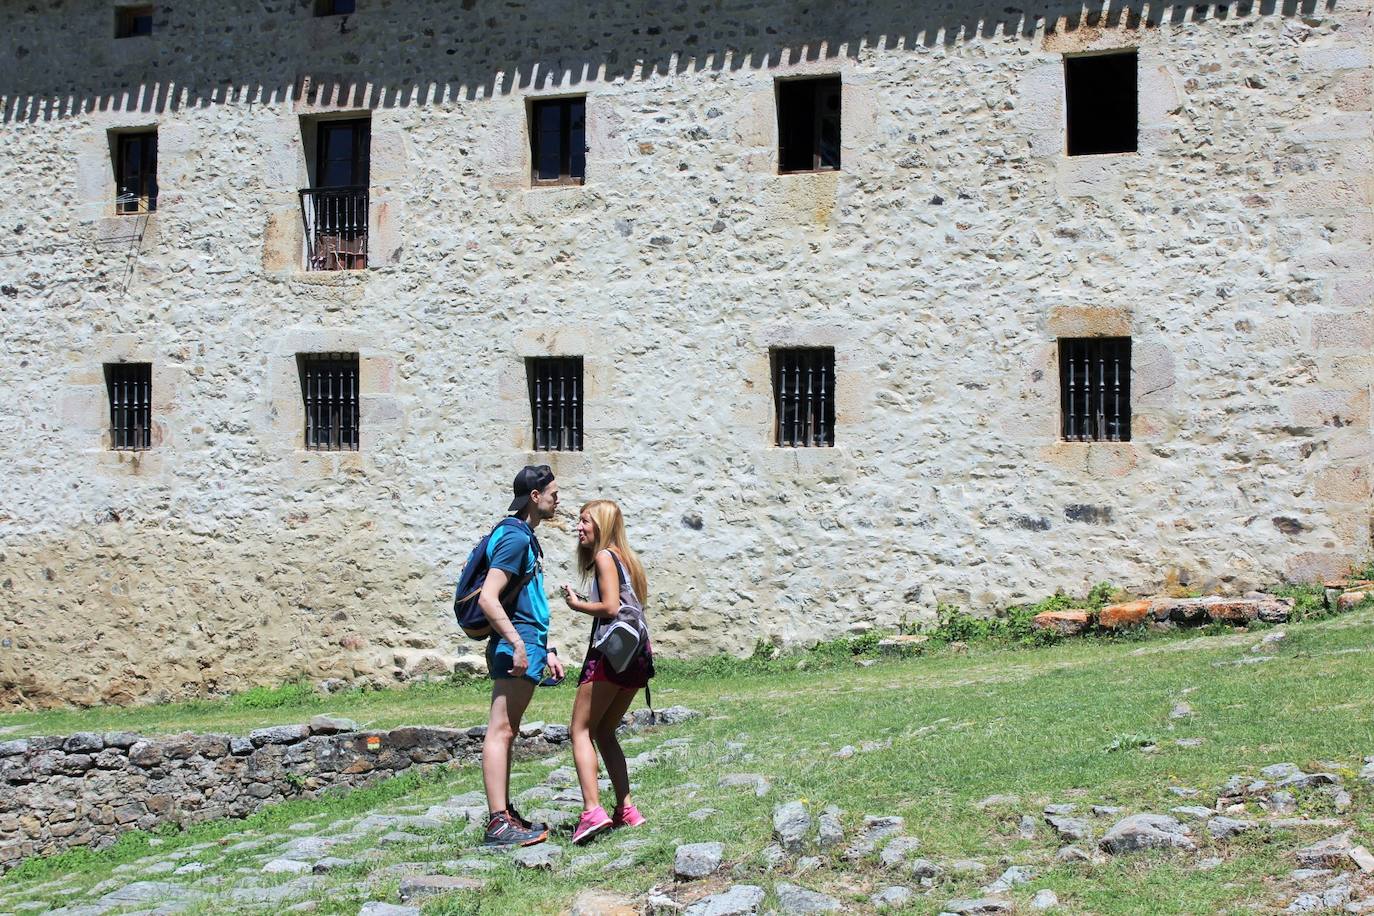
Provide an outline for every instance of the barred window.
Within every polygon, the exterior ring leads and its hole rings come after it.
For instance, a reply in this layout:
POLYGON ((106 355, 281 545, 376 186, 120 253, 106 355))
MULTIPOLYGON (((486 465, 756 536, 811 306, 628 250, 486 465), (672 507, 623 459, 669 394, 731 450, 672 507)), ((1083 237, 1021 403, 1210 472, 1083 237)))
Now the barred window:
POLYGON ((783 173, 840 169, 841 156, 841 82, 839 77, 784 80, 777 83, 779 154, 779 171, 783 173))
POLYGON ((154 7, 150 5, 139 5, 137 6, 121 6, 115 8, 115 38, 121 38, 147 36, 152 34, 154 7))
POLYGON ((356 451, 359 447, 359 356, 355 353, 299 354, 298 360, 305 411, 305 448, 309 450, 334 451, 356 451))
POLYGON ((157 173, 157 131, 141 131, 134 133, 121 133, 114 136, 116 160, 115 165, 117 184, 116 212, 122 214, 146 213, 156 210, 158 194, 157 173))
POLYGON ((1136 50, 1094 55, 1065 57, 1067 151, 1069 156, 1135 152, 1138 148, 1138 57, 1136 50))
POLYGON ((530 106, 530 130, 532 177, 533 184, 566 184, 579 185, 584 183, 586 158, 585 127, 585 97, 536 100, 530 106))
POLYGON ((1130 441, 1130 371, 1131 337, 1098 338, 1060 338, 1059 351, 1063 439, 1071 441, 1130 441))
POLYGON ((145 450, 151 448, 151 363, 115 363, 105 364, 104 369, 110 412, 110 448, 116 450, 145 450))
POLYGON ((538 451, 583 451, 583 357, 530 357, 526 362, 533 427, 534 449, 538 451))
POLYGON ((772 370, 775 407, 775 445, 788 447, 830 447, 835 445, 835 352, 833 348, 792 348, 772 351, 772 370))

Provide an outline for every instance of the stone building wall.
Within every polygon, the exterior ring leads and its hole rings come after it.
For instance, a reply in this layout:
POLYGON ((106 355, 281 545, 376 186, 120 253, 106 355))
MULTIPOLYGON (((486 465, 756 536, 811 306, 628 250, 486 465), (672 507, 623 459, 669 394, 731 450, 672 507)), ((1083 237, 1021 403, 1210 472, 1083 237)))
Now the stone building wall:
MULTIPOLYGON (((565 510, 542 534, 552 586, 571 576, 572 512, 594 495, 620 499, 650 572, 656 644, 663 653, 747 652, 759 638, 793 642, 930 615, 939 600, 984 608, 1107 580, 1145 590, 1178 583, 1229 591, 1340 572, 1370 547, 1371 181, 1371 0, 1093 7, 919 0, 817 4, 699 0, 671 6, 361 0, 354 16, 315 18, 304 0, 158 4, 152 37, 114 40, 106 0, 5 4, 0 67, 0 323, 0 701, 8 705, 115 702, 220 691, 291 677, 404 679, 475 659, 450 620, 450 586, 470 545, 504 509, 512 473, 528 460, 555 466, 565 510), (309 182, 301 133, 312 118, 353 112, 372 116, 370 267, 349 274, 304 272, 298 190, 309 182), (1133 339, 1131 443, 1060 442, 1057 337, 1129 333, 1133 339), (1138 47, 1140 152, 1114 156, 1065 156, 1063 55, 1138 47), (834 345, 839 374, 835 449, 772 448, 770 346, 834 345), (842 171, 778 175, 775 79, 837 73, 843 82, 842 171), (304 452, 296 353, 337 350, 361 354, 362 442, 357 454, 304 452), (523 357, 584 355, 587 379, 585 452, 533 453, 523 357), (588 163, 585 187, 530 188, 525 106, 533 96, 587 93, 588 163), (152 362, 157 447, 136 456, 109 450, 102 363, 152 362), (157 126, 160 208, 150 216, 115 216, 110 132, 157 126)), ((555 602, 555 638, 578 655, 585 624, 555 602)))

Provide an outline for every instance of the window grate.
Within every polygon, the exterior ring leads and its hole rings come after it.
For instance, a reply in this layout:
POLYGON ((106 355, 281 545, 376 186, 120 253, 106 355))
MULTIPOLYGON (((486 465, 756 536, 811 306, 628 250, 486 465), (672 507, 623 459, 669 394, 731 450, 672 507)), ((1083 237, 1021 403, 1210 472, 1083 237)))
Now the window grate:
POLYGON ((119 363, 104 365, 110 412, 110 447, 114 450, 148 450, 151 446, 151 363, 119 363))
POLYGON ((532 180, 533 184, 583 184, 585 180, 586 145, 585 138, 585 97, 533 101, 530 110, 530 129, 532 180))
POLYGON ((797 348, 773 350, 772 367, 776 422, 775 445, 787 447, 832 447, 835 443, 835 353, 833 348, 797 348))
POLYGON ((1062 422, 1062 437, 1069 441, 1130 441, 1130 371, 1131 337, 1105 338, 1060 338, 1059 343, 1062 422))
POLYGON ((527 375, 533 424, 534 449, 538 451, 583 451, 583 357, 542 357, 527 359, 527 375))
POLYGON ((298 357, 305 411, 305 449, 310 450, 333 451, 355 451, 359 449, 359 359, 357 354, 330 353, 326 354, 303 354, 298 357))
POLYGON ((779 151, 779 171, 783 173, 830 170, 839 170, 841 158, 841 81, 837 76, 828 78, 785 80, 777 84, 779 151))
POLYGON ((155 211, 157 207, 158 190, 156 170, 157 162, 157 135, 155 131, 137 132, 116 135, 116 167, 117 183, 116 212, 120 214, 135 214, 155 211))

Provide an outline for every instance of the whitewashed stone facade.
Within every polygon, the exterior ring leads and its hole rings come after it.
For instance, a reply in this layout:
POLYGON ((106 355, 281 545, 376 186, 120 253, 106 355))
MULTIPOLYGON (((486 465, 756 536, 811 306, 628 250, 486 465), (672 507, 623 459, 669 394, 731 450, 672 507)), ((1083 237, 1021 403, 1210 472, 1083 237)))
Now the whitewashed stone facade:
MULTIPOLYGON (((938 600, 985 608, 1108 580, 1149 590, 1175 581, 1226 591, 1335 573, 1367 555, 1370 539, 1370 355, 1374 324, 1371 2, 1071 5, 940 2, 594 4, 360 0, 354 16, 317 18, 302 0, 159 3, 152 37, 114 40, 106 1, 3 2, 0 67, 0 323, 0 700, 8 704, 119 702, 233 689, 288 678, 399 678, 446 670, 472 649, 451 624, 450 586, 469 545, 504 509, 513 472, 529 460, 554 464, 569 512, 543 533, 553 585, 569 575, 572 510, 591 496, 617 497, 650 570, 657 644, 664 653, 747 652, 758 639, 800 641, 929 615, 938 600), (371 263, 364 272, 306 273, 302 261, 303 117, 371 114, 371 263), (1060 442, 1056 337, 1129 333, 1133 338, 1133 442, 1060 442), (1139 48, 1140 152, 1069 159, 1064 152, 1063 54, 1139 48), (772 448, 770 346, 834 345, 839 399, 835 449, 772 448), (843 171, 777 175, 776 78, 837 73, 843 81, 843 171), (362 449, 349 455, 304 452, 295 353, 357 350, 362 370, 362 449), (522 357, 584 355, 588 396, 585 453, 533 454, 522 357), (529 188, 526 101, 567 92, 587 94, 588 175, 585 187, 529 188), (136 457, 109 450, 102 364, 124 359, 153 363, 155 448, 136 457), (155 126, 159 137, 160 208, 151 216, 115 216, 110 131, 155 126)), ((578 655, 584 623, 555 604, 555 637, 578 655)))

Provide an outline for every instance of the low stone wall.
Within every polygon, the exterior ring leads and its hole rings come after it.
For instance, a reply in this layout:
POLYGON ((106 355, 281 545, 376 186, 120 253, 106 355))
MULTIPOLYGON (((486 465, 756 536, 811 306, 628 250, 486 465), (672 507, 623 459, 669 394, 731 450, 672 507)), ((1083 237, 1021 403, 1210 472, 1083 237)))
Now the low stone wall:
MULTIPOLYGON (((360 731, 350 720, 321 716, 304 725, 284 725, 256 730, 245 737, 189 733, 151 738, 123 732, 20 739, 0 743, 0 868, 9 868, 26 857, 56 853, 76 847, 106 848, 123 832, 173 823, 182 825, 229 817, 245 817, 265 805, 290 799, 313 798, 329 789, 362 787, 417 767, 478 761, 485 728, 402 727, 386 731, 360 731)), ((569 742, 566 726, 530 723, 523 727, 515 751, 521 756, 549 754, 569 742)), ((659 711, 658 724, 675 724, 697 715, 681 706, 659 711)), ((626 718, 625 727, 635 731, 652 723, 647 709, 637 709, 626 718)))

